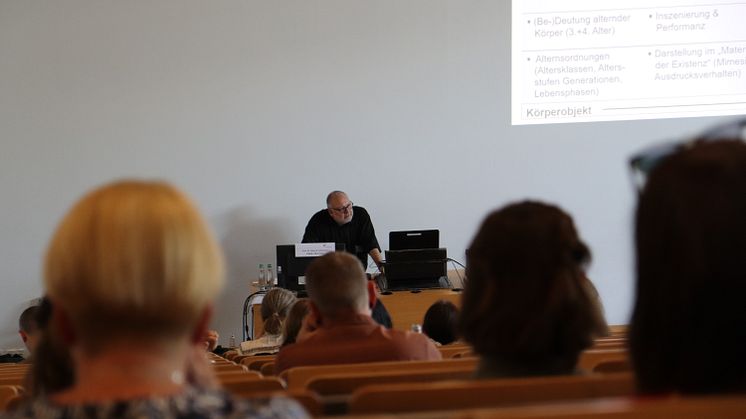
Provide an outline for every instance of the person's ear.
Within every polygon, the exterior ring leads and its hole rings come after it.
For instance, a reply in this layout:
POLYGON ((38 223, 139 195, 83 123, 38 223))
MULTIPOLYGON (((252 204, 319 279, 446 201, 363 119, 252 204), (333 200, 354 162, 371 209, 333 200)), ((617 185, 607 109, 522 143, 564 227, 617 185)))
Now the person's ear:
POLYGON ((309 301, 309 312, 306 317, 311 316, 311 319, 313 319, 314 326, 317 327, 321 325, 323 316, 317 306, 311 301, 309 301))
POLYGON ((204 342, 207 333, 209 329, 209 324, 211 320, 214 310, 213 306, 209 303, 203 310, 199 316, 195 326, 192 332, 190 342, 196 345, 204 342))
POLYGON ((71 346, 75 344, 77 340, 77 336, 69 316, 58 304, 54 304, 52 310, 52 319, 51 323, 56 330, 59 337, 66 346, 71 346))
POLYGON ((377 299, 375 287, 375 281, 369 280, 367 283, 368 296, 369 304, 369 308, 372 310, 376 303, 377 299))
POLYGON ((26 343, 27 343, 28 338, 28 334, 24 331, 23 330, 19 330, 19 334, 21 337, 23 342, 26 343))

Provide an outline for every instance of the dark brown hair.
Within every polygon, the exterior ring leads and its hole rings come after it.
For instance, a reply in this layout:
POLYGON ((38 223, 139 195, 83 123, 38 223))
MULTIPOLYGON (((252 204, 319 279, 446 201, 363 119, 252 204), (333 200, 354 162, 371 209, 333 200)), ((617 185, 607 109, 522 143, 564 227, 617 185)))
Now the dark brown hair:
POLYGON ((573 372, 580 352, 591 345, 595 334, 601 333, 605 324, 586 283, 584 267, 590 260, 589 248, 579 239, 572 219, 558 207, 537 202, 526 201, 509 205, 490 214, 481 225, 467 252, 467 280, 461 308, 460 331, 465 340, 471 344, 479 355, 521 375, 565 374, 573 372))
POLYGON ((32 355, 32 365, 26 378, 25 388, 32 398, 55 393, 66 389, 72 386, 74 382, 74 375, 73 361, 69 349, 57 334, 55 329, 50 326, 52 314, 52 305, 50 300, 44 296, 36 312, 36 323, 39 329, 40 336, 39 341, 32 355))
POLYGON ((746 144, 736 141, 723 141, 697 145, 667 158, 652 172, 641 194, 636 216, 636 298, 630 329, 630 349, 639 389, 643 393, 677 392, 686 393, 710 393, 746 390, 746 326, 746 193, 746 144))
POLYGON ((297 336, 301 329, 305 317, 309 312, 309 301, 305 298, 301 298, 296 301, 290 309, 285 322, 284 329, 284 338, 282 346, 284 346, 295 343, 297 336))
POLYGON ((27 308, 23 311, 19 317, 19 330, 28 333, 33 333, 37 331, 38 327, 37 319, 38 305, 34 305, 27 308))

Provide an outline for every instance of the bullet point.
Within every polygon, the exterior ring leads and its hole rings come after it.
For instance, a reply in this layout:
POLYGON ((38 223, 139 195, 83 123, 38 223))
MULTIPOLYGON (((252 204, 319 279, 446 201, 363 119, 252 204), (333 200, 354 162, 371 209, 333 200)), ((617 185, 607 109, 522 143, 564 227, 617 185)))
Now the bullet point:
POLYGON ((648 52, 648 55, 650 56, 653 54, 650 52, 648 52))
POLYGON ((530 57, 526 59, 528 60, 526 61, 530 61, 530 57))

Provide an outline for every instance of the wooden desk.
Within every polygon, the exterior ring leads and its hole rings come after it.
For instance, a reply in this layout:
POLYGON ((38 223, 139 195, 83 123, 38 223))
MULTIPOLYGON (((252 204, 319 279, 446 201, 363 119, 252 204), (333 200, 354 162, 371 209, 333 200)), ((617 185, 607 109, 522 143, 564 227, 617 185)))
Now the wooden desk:
POLYGON ((414 293, 409 291, 394 291, 389 295, 379 295, 380 299, 386 307, 391 316, 394 329, 409 330, 412 324, 422 324, 425 313, 430 306, 437 300, 444 299, 453 302, 457 307, 461 307, 461 291, 454 291, 450 289, 429 289, 414 293))

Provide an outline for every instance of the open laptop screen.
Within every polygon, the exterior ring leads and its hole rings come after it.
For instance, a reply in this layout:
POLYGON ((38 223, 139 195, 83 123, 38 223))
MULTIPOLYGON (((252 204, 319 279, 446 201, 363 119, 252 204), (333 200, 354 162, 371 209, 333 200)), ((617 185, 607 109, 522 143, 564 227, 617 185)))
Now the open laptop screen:
POLYGON ((389 250, 395 250, 422 249, 432 249, 439 248, 439 230, 435 229, 430 230, 393 231, 389 233, 389 250))

